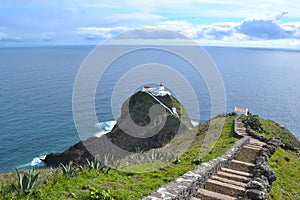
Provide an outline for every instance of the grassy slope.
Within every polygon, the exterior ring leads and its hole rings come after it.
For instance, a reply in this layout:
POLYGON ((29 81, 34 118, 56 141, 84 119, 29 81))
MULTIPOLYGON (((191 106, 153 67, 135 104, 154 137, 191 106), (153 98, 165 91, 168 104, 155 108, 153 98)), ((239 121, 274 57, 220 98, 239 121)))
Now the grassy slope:
POLYGON ((4 185, 1 190, 0 195, 1 199, 66 199, 71 198, 70 192, 75 193, 77 199, 90 199, 89 190, 82 190, 83 186, 88 185, 99 190, 110 190, 112 196, 116 199, 138 199, 149 194, 154 191, 162 185, 168 183, 186 172, 194 168, 197 165, 192 163, 193 159, 201 159, 202 161, 206 161, 221 155, 238 139, 233 137, 233 125, 234 117, 228 117, 224 126, 221 137, 216 144, 213 150, 203 157, 199 157, 199 151, 201 150, 202 142, 208 127, 208 123, 204 124, 199 127, 198 132, 193 143, 188 151, 182 155, 180 164, 171 164, 158 170, 146 173, 128 173, 115 170, 111 170, 108 174, 104 174, 98 171, 92 170, 83 170, 73 177, 60 175, 53 176, 49 175, 49 170, 41 170, 40 173, 48 177, 37 190, 37 191, 30 196, 24 196, 20 195, 14 190, 8 186, 11 183, 16 183, 16 177, 15 173, 0 174, 0 183, 4 181, 4 185))
MULTIPOLYGON (((292 152, 288 151, 278 148, 276 152, 272 156, 269 161, 270 168, 276 173, 277 179, 273 184, 273 186, 270 192, 272 199, 281 200, 281 199, 292 200, 300 199, 300 157, 299 153, 292 152)), ((271 120, 266 120, 259 118, 265 132, 263 133, 256 133, 268 138, 275 137, 279 137, 283 142, 291 145, 298 148, 300 147, 300 143, 298 139, 287 129, 282 127, 277 123, 271 120)))
POLYGON ((277 179, 274 183, 270 193, 272 197, 272 199, 281 200, 281 199, 292 200, 300 199, 300 159, 299 154, 292 152, 286 151, 280 148, 274 153, 269 161, 269 164, 272 170, 276 173, 277 179))
POLYGON ((282 127, 277 123, 271 120, 266 120, 259 118, 260 121, 265 131, 265 133, 258 133, 266 138, 277 137, 281 138, 281 140, 285 143, 289 144, 297 148, 300 148, 300 141, 287 129, 283 127, 282 127))
MULTIPOLYGON (((111 170, 108 174, 104 174, 98 171, 92 170, 85 170, 81 171, 74 177, 59 175, 53 176, 49 175, 49 170, 42 170, 39 172, 47 177, 46 181, 39 187, 35 193, 30 196, 21 196, 14 190, 9 188, 9 184, 16 182, 16 173, 10 173, 0 174, 0 184, 5 185, 0 188, 0 199, 71 199, 70 192, 75 193, 77 199, 90 199, 89 190, 82 190, 83 186, 89 185, 100 190, 110 190, 112 196, 116 199, 139 199, 155 190, 162 185, 167 183, 178 177, 196 166, 191 160, 201 158, 203 162, 209 160, 218 156, 225 152, 237 139, 233 137, 233 123, 234 117, 227 117, 222 133, 213 150, 204 156, 199 156, 199 152, 205 147, 201 144, 209 127, 207 123, 199 126, 197 135, 189 150, 180 158, 181 164, 171 164, 158 170, 146 173, 127 173, 115 170, 111 170)), ((300 199, 300 161, 299 154, 283 150, 279 148, 269 160, 270 168, 276 172, 277 178, 272 187, 271 192, 272 199, 300 199)), ((291 133, 282 128, 276 123, 272 121, 260 119, 266 132, 261 134, 268 137, 279 137, 285 142, 297 145, 300 143, 291 133)), ((145 165, 136 166, 142 169, 145 165)), ((152 166, 160 163, 151 163, 152 166)))

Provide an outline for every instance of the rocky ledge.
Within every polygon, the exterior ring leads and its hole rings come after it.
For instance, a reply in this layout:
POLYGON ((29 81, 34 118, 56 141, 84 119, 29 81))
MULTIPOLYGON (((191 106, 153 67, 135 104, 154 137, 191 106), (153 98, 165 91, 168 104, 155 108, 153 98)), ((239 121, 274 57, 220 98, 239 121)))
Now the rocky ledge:
POLYGON ((61 164, 59 163, 66 164, 72 161, 76 164, 81 165, 86 164, 86 159, 90 160, 93 159, 94 155, 110 155, 115 157, 113 158, 121 158, 127 155, 125 152, 147 151, 154 148, 158 148, 162 147, 175 137, 175 135, 192 127, 191 122, 186 112, 180 102, 174 97, 169 95, 154 97, 146 92, 137 92, 125 101, 122 106, 121 115, 111 132, 108 133, 99 138, 93 137, 75 144, 67 150, 61 153, 52 153, 46 156, 46 158, 42 161, 49 166, 58 166, 61 164), (112 144, 118 148, 116 149, 112 149, 112 144))

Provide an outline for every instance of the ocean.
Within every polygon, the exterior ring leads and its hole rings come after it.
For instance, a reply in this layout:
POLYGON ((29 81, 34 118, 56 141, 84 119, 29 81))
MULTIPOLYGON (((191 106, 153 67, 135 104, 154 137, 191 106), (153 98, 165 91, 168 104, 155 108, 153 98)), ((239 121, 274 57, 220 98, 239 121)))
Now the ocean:
MULTIPOLYGON (((72 98, 73 86, 77 71, 86 57, 94 47, 90 46, 53 46, 51 47, 0 47, 0 54, 0 172, 13 171, 15 167, 22 168, 27 168, 33 165, 38 166, 42 165, 39 159, 52 152, 61 152, 81 140, 74 125, 72 110, 72 98)), ((300 139, 300 88, 300 50, 288 49, 275 49, 228 47, 204 47, 217 66, 223 80, 226 92, 227 101, 226 106, 227 112, 232 112, 235 106, 247 107, 251 113, 256 114, 264 118, 274 120, 291 130, 296 137, 300 139)), ((115 123, 111 110, 110 95, 101 95, 97 88, 96 97, 96 112, 100 123, 93 124, 87 135, 93 136, 110 130, 115 123)), ((199 87, 195 90, 202 94, 198 96, 200 106, 201 122, 207 121, 210 117, 209 93, 202 82, 197 79, 192 78, 188 80, 199 87)), ((101 91, 111 91, 112 84, 103 85, 101 91)), ((118 73, 112 70, 108 77, 113 77, 118 73)))

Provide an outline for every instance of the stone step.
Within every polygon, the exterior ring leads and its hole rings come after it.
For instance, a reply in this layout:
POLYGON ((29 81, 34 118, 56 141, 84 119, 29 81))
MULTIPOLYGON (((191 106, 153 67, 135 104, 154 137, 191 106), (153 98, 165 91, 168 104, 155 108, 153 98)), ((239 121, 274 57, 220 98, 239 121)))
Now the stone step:
POLYGON ((255 164, 241 161, 237 160, 232 160, 229 164, 228 168, 235 170, 241 171, 249 173, 252 172, 255 166, 255 164))
POLYGON ((210 179, 208 179, 205 184, 205 189, 208 190, 218 193, 224 194, 226 195, 238 197, 239 196, 244 196, 245 190, 245 188, 230 184, 219 181, 214 180, 210 179))
POLYGON ((249 144, 251 144, 261 146, 265 145, 267 143, 265 143, 253 138, 250 138, 249 144))
POLYGON ((248 146, 244 146, 241 150, 237 157, 234 159, 241 161, 251 163, 255 163, 256 159, 259 154, 260 150, 256 149, 258 148, 253 148, 248 146))
POLYGON ((214 175, 209 178, 215 180, 222 182, 238 186, 243 187, 247 186, 246 185, 246 183, 241 182, 237 181, 222 177, 214 175))
POLYGON ((241 171, 227 168, 221 168, 221 171, 228 172, 226 173, 231 173, 236 175, 243 176, 251 178, 253 177, 253 174, 251 173, 241 171))
POLYGON ((244 146, 249 146, 255 148, 261 149, 263 145, 254 143, 249 143, 244 146))
POLYGON ((245 147, 248 148, 250 148, 257 151, 259 151, 263 148, 261 146, 257 146, 252 144, 248 144, 243 147, 244 149, 245 147))
POLYGON ((217 171, 217 175, 220 177, 222 177, 233 180, 240 182, 247 183, 252 179, 250 177, 242 176, 230 173, 225 172, 223 171, 219 171, 218 173, 217 171))
POLYGON ((198 199, 205 200, 233 200, 237 199, 231 196, 218 193, 203 189, 199 189, 198 191, 197 198, 191 198, 191 200, 200 200, 198 199))

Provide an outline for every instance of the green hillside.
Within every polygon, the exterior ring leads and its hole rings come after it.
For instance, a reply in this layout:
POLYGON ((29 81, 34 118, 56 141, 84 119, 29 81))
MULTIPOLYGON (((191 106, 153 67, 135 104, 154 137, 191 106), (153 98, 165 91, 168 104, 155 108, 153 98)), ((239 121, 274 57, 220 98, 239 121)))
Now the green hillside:
MULTIPOLYGON (((106 168, 100 169, 91 169, 91 167, 80 168, 74 166, 65 170, 49 169, 39 170, 39 178, 45 177, 45 180, 30 194, 25 194, 21 192, 17 182, 17 174, 14 172, 0 174, 0 199, 92 199, 139 199, 149 194, 159 188, 160 186, 169 182, 195 167, 196 165, 221 155, 239 138, 234 138, 233 129, 235 116, 227 116, 223 130, 219 139, 212 150, 207 154, 203 156, 199 155, 201 148, 208 148, 211 144, 202 145, 202 141, 207 134, 214 135, 215 128, 208 130, 209 123, 213 124, 220 118, 214 118, 213 120, 201 125, 197 129, 197 134, 190 148, 179 158, 174 159, 169 165, 165 165, 161 167, 156 167, 161 165, 161 161, 157 161, 151 160, 151 157, 143 157, 147 160, 140 165, 136 164, 135 169, 149 167, 149 172, 145 173, 123 172, 118 170, 106 168), (158 170, 150 171, 153 167, 158 170)), ((271 193, 273 199, 299 199, 300 167, 300 163, 299 154, 283 150, 279 148, 273 156, 269 159, 270 167, 277 173, 277 179, 274 183, 271 193)), ((280 137, 284 141, 288 141, 292 142, 289 137, 285 136, 292 133, 288 132, 284 135, 277 132, 279 125, 269 120, 264 120, 259 118, 263 125, 265 133, 261 133, 271 137, 280 137)), ((298 145, 299 143, 298 139, 292 143, 298 145)))

